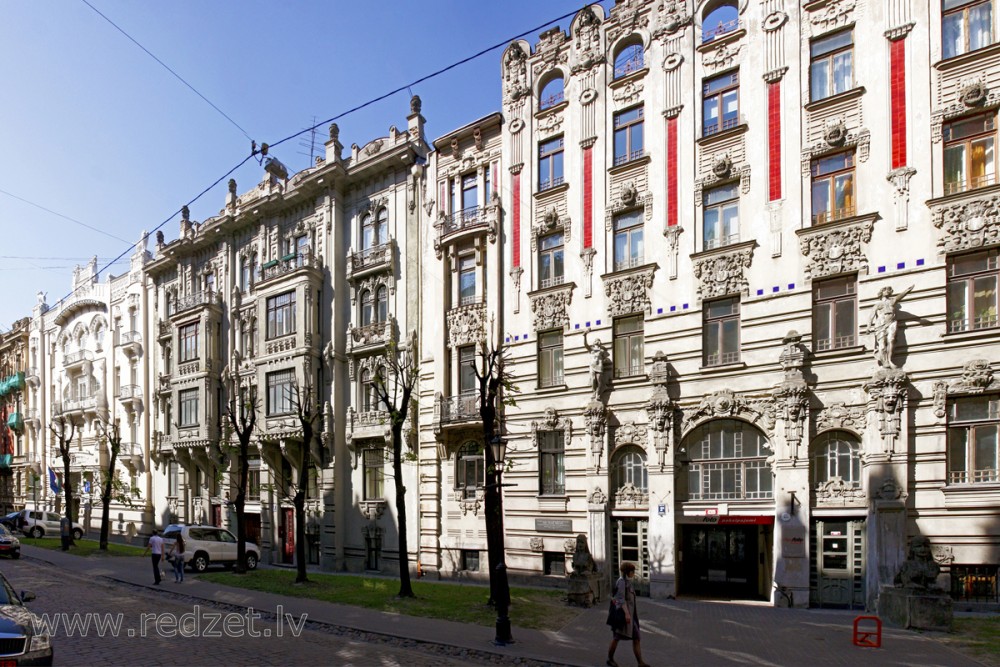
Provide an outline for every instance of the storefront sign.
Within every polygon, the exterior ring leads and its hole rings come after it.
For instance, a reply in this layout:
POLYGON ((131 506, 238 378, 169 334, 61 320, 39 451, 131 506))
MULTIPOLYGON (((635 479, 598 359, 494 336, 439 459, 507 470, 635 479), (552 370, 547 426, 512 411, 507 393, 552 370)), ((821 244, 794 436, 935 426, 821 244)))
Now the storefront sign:
POLYGON ((678 523, 687 524, 735 525, 772 525, 774 522, 774 517, 770 515, 766 516, 717 515, 707 515, 703 516, 683 516, 678 518, 678 523))
POLYGON ((539 532, 572 532, 572 521, 567 519, 566 520, 558 519, 535 519, 535 530, 539 532))
POLYGON ((802 558, 806 557, 806 532, 804 527, 798 526, 788 526, 783 532, 781 539, 781 549, 782 557, 787 558, 802 558))

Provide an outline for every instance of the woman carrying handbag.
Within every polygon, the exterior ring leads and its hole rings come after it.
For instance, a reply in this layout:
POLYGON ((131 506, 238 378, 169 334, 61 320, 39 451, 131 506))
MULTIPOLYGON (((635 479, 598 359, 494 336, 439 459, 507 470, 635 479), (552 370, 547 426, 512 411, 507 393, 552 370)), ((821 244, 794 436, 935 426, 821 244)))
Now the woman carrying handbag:
POLYGON ((633 651, 639 667, 650 667, 642 658, 640 640, 639 621, 636 606, 636 596, 632 581, 636 569, 634 564, 630 562, 623 562, 620 568, 621 576, 616 582, 609 615, 609 622, 612 626, 613 637, 608 650, 607 666, 612 667, 618 667, 618 663, 613 659, 619 640, 632 641, 633 651), (612 623, 613 617, 618 616, 616 610, 624 611, 624 623, 620 625, 616 623, 612 623))
POLYGON ((178 533, 174 543, 169 552, 168 556, 171 560, 174 568, 175 579, 175 583, 182 583, 184 578, 185 555, 185 547, 183 537, 178 533))

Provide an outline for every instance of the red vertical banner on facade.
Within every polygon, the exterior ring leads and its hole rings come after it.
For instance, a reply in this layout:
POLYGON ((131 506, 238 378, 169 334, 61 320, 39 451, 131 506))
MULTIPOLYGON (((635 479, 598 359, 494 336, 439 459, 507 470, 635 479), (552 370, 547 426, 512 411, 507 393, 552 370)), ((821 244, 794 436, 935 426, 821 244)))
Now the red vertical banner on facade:
POLYGON ((593 221, 592 217, 593 211, 593 206, 592 159, 592 146, 587 146, 583 152, 583 158, 584 212, 584 248, 590 248, 593 244, 593 221))
POLYGON ((891 152, 892 168, 895 169, 906 166, 907 162, 906 116, 905 39, 900 39, 890 42, 890 88, 891 110, 891 152))
POLYGON ((512 216, 513 220, 512 231, 512 241, 513 245, 512 254, 512 263, 515 268, 520 266, 520 173, 514 173, 512 180, 512 216))
POLYGON ((769 201, 781 200, 782 194, 781 165, 781 108, 780 99, 781 95, 780 80, 768 83, 768 118, 769 126, 768 143, 769 165, 768 179, 769 187, 769 201))
POLYGON ((667 226, 674 226, 678 224, 678 175, 677 116, 668 118, 667 131, 667 226))

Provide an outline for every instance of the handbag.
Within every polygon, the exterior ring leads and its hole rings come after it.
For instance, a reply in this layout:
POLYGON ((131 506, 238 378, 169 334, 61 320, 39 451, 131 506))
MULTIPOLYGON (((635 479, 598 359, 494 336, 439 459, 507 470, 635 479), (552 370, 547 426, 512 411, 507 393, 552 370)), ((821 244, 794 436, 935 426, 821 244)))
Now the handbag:
POLYGON ((609 604, 609 611, 606 623, 607 625, 611 626, 612 630, 618 630, 624 628, 626 624, 626 616, 624 608, 616 605, 614 600, 612 599, 609 604))

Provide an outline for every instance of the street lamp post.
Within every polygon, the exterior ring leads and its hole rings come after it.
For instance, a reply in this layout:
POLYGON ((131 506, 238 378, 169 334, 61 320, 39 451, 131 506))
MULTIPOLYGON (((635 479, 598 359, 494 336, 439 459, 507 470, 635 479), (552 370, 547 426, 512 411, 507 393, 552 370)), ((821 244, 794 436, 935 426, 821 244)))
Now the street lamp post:
POLYGON ((494 644, 503 646, 513 642, 509 615, 510 599, 510 592, 505 559, 502 498, 502 474, 505 461, 507 441, 498 435, 491 438, 486 449, 488 482, 485 487, 487 538, 489 552, 491 594, 497 610, 497 615, 494 644))

